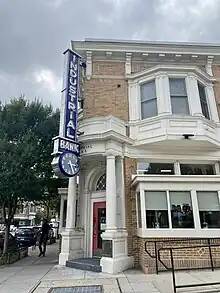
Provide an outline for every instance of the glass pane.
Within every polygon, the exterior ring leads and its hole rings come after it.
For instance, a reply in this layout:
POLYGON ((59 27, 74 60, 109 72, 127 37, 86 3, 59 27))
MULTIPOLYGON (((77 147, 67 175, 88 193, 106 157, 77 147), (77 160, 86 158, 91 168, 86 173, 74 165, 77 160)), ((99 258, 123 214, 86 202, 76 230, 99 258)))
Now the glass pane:
POLYGON ((171 99, 171 103, 172 111, 173 114, 189 114, 188 100, 187 97, 179 97, 181 96, 177 97, 173 97, 172 95, 171 99))
POLYGON ((198 88, 199 92, 200 100, 202 111, 203 114, 205 118, 210 119, 210 117, 208 107, 207 101, 205 88, 202 84, 198 83, 198 88))
POLYGON ((201 102, 202 114, 203 114, 205 118, 210 120, 210 118, 208 106, 206 102, 202 101, 201 102))
POLYGON ((180 164, 180 168, 182 176, 183 175, 215 175, 214 168, 214 166, 213 165, 193 164, 180 164))
POLYGON ((205 87, 199 83, 198 84, 198 88, 199 92, 200 100, 203 101, 207 102, 206 97, 205 87))
POLYGON ((146 222, 147 228, 169 228, 168 215, 168 211, 163 211, 146 210, 146 222))
POLYGON ((199 208, 200 211, 220 211, 219 201, 218 197, 218 193, 214 191, 197 191, 197 196, 199 208))
POLYGON ((155 82, 153 79, 153 81, 146 83, 140 86, 141 90, 141 100, 142 102, 147 101, 153 99, 157 98, 156 97, 156 89, 155 82))
POLYGON ((151 117, 157 116, 157 100, 155 99, 153 100, 151 100, 147 102, 142 102, 141 105, 141 109, 142 119, 148 118, 151 117))
POLYGON ((106 190, 106 174, 103 174, 98 180, 96 186, 96 191, 101 191, 106 190))
POLYGON ((146 210, 167 210, 168 208, 167 203, 167 199, 166 192, 164 191, 145 191, 145 198, 146 210))
POLYGON ((170 95, 173 96, 187 96, 185 83, 185 79, 179 79, 171 78, 169 79, 170 91, 170 95))
POLYGON ((166 163, 138 163, 138 173, 141 174, 151 174, 168 175, 173 175, 174 173, 174 164, 166 163))
POLYGON ((170 197, 171 213, 172 223, 172 227, 175 228, 194 228, 193 212, 192 207, 191 199, 191 195, 189 191, 170 191, 169 193, 170 197))

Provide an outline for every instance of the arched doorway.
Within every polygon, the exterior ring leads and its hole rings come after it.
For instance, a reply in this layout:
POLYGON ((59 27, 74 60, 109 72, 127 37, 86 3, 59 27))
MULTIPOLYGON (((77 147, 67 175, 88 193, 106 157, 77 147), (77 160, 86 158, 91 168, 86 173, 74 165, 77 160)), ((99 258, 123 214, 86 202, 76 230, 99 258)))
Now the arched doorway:
POLYGON ((105 168, 101 168, 95 170, 91 175, 88 184, 90 190, 89 195, 89 207, 87 217, 87 221, 90 232, 87 234, 89 247, 88 248, 89 255, 87 256, 94 257, 102 257, 102 241, 101 234, 105 231, 106 221, 106 173, 105 168))

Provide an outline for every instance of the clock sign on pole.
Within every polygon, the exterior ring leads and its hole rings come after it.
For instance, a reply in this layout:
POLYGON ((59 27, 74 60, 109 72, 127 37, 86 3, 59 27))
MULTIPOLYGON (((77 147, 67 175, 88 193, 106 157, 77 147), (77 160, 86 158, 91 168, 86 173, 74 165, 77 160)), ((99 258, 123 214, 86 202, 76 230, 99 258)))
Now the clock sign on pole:
POLYGON ((82 56, 69 49, 64 52, 65 60, 65 67, 63 81, 62 94, 61 98, 60 121, 59 135, 53 138, 54 144, 53 158, 52 165, 54 172, 58 177, 64 178, 73 177, 77 175, 80 169, 79 156, 80 158, 80 146, 78 140, 78 108, 80 85, 80 68, 85 68, 85 64, 82 60, 82 56))

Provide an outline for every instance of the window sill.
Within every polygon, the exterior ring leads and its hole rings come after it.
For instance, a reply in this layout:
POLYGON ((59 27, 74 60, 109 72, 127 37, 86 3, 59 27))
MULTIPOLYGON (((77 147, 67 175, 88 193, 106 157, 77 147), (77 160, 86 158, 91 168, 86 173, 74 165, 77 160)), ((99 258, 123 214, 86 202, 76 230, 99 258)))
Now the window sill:
POLYGON ((214 237, 218 237, 220 234, 220 229, 197 229, 199 228, 191 229, 142 229, 138 228, 137 231, 137 236, 141 238, 202 238, 202 237, 206 238, 210 237, 210 238, 214 237))

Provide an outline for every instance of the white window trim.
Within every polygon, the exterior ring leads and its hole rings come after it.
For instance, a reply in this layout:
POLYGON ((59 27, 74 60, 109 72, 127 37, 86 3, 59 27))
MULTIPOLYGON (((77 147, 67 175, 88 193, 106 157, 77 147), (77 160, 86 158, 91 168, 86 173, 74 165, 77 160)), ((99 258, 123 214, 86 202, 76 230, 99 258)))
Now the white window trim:
MULTIPOLYGON (((212 191, 218 191, 219 202, 220 204, 220 193, 218 180, 215 180, 204 189, 203 185, 198 181, 192 188, 192 183, 187 184, 184 180, 179 186, 174 183, 171 186, 170 182, 172 182, 172 178, 171 178, 162 184, 158 177, 158 182, 153 182, 148 184, 142 183, 139 185, 140 189, 141 201, 141 210, 142 228, 137 228, 137 236, 143 238, 154 238, 161 237, 167 238, 174 237, 179 238, 188 237, 192 238, 211 237, 220 237, 220 229, 202 229, 200 225, 199 210, 198 202, 197 197, 197 191, 205 191, 203 190, 212 191), (147 228, 146 221, 145 198, 145 190, 157 191, 158 190, 167 192, 167 199, 169 199, 169 191, 176 191, 180 190, 189 191, 191 195, 192 209, 193 209, 194 225, 195 228, 191 229, 180 229, 172 228, 171 224, 170 201, 167 201, 168 205, 168 211, 169 228, 147 228)), ((206 178, 209 176, 205 176, 206 178)), ((137 210, 137 204, 136 207, 137 210)))

